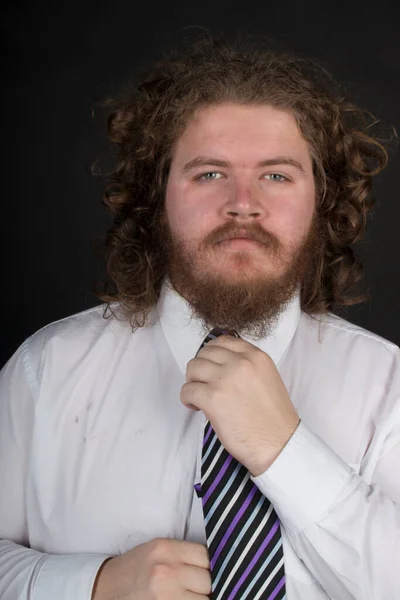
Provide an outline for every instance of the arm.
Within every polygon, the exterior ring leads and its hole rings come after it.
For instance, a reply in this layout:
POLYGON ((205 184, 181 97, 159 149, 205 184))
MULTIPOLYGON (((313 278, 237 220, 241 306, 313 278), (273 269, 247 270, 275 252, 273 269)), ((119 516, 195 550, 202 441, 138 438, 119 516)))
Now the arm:
POLYGON ((273 464, 261 476, 251 478, 271 501, 296 552, 329 595, 342 600, 398 600, 400 587, 400 484, 399 470, 400 458, 400 403, 396 404, 388 423, 386 442, 376 466, 374 479, 380 481, 370 485, 350 468, 329 446, 301 422, 290 440, 273 464))
POLYGON ((29 530, 25 503, 26 481, 31 434, 34 416, 34 402, 39 387, 29 360, 27 340, 10 359, 0 373, 0 568, 0 599, 5 600, 55 600, 90 600, 93 586, 98 570, 108 556, 100 554, 82 554, 60 555, 43 553, 29 547, 29 530))
POLYGON ((252 479, 264 495, 270 499, 295 551, 327 593, 337 600, 399 600, 400 578, 400 482, 398 466, 400 462, 400 351, 393 348, 383 359, 374 351, 364 365, 374 369, 375 361, 383 360, 375 379, 368 381, 376 395, 376 405, 370 419, 374 434, 366 452, 362 478, 356 473, 321 439, 299 420, 286 388, 271 357, 246 341, 230 336, 220 336, 208 342, 188 364, 186 372, 187 381, 181 389, 181 401, 187 406, 202 410, 210 421, 223 446, 253 474, 252 479))

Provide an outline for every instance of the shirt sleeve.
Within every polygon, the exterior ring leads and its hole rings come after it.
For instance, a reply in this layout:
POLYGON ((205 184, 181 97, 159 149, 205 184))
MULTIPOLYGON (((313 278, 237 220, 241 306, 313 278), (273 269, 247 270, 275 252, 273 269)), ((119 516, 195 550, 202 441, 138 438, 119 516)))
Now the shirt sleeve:
POLYGON ((0 372, 0 578, 0 600, 75 600, 90 600, 95 579, 100 566, 110 556, 101 554, 82 554, 60 555, 43 553, 29 547, 29 541, 25 501, 25 486, 34 410, 34 402, 37 384, 28 359, 28 339, 13 355, 0 372))
POLYGON ((398 401, 388 421, 386 440, 375 470, 374 483, 369 484, 346 463, 318 436, 302 421, 278 457, 265 473, 252 478, 263 494, 270 499, 295 551, 330 597, 345 600, 398 600, 400 587, 400 480, 399 475, 400 453, 400 401, 398 401))

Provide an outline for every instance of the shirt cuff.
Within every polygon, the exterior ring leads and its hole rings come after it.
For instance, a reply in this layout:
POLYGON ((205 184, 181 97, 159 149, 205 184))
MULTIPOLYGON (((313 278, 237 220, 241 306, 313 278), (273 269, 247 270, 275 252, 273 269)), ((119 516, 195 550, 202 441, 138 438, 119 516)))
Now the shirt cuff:
POLYGON ((303 530, 308 526, 318 521, 322 516, 334 503, 339 494, 355 475, 353 471, 323 440, 310 430, 304 422, 300 421, 299 425, 281 452, 269 468, 259 476, 250 476, 253 481, 264 495, 270 500, 282 524, 295 533, 303 530))
POLYGON ((91 600, 93 586, 98 572, 103 562, 111 555, 93 554, 65 554, 61 555, 53 554, 49 554, 43 563, 34 585, 34 592, 32 596, 33 600, 91 600))

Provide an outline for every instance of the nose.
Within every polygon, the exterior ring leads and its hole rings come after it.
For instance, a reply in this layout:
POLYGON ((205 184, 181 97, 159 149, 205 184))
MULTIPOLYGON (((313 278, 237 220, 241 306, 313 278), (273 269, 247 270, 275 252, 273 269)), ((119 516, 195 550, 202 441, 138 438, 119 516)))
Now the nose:
POLYGON ((236 182, 232 187, 224 207, 224 213, 226 216, 240 218, 255 218, 259 219, 263 216, 265 209, 260 201, 257 190, 248 183, 244 183, 236 182))

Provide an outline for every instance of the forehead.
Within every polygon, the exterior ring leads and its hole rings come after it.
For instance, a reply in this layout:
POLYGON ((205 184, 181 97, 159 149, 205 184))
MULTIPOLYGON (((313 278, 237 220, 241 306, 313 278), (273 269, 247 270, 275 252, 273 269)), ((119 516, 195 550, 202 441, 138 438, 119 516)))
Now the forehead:
POLYGON ((201 108, 196 111, 189 121, 183 133, 175 146, 175 161, 187 160, 188 155, 199 153, 230 159, 236 158, 240 161, 251 162, 256 162, 271 155, 289 154, 310 164, 309 148, 307 143, 302 136, 292 113, 266 105, 253 105, 221 104, 201 108))

